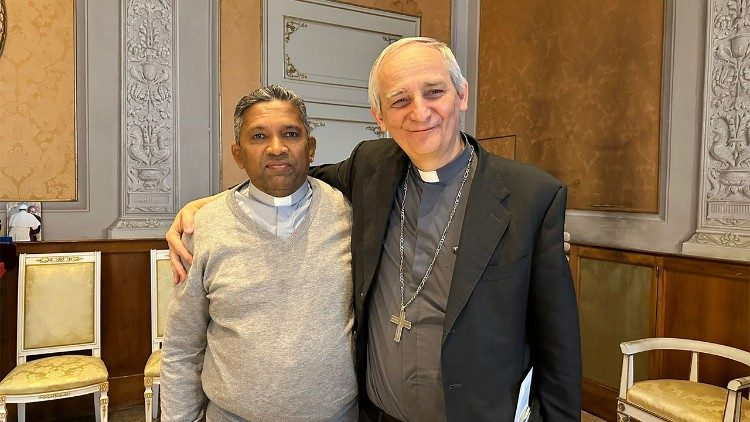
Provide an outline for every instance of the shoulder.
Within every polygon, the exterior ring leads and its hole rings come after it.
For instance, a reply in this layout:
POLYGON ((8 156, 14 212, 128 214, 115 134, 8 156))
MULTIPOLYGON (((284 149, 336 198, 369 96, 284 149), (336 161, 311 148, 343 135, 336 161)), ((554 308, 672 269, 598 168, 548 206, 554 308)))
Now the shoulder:
POLYGON ((480 165, 484 167, 490 172, 494 173, 512 190, 520 188, 527 189, 531 187, 557 190, 563 186, 562 182, 547 172, 531 165, 497 156, 491 154, 483 150, 483 154, 480 157, 480 165))
POLYGON ((234 200, 233 196, 236 189, 229 189, 223 193, 220 197, 207 203, 203 206, 195 213, 194 218, 196 229, 201 226, 211 225, 213 222, 217 222, 219 218, 230 215, 232 215, 228 205, 228 200, 234 200))
POLYGON ((359 143, 354 150, 353 157, 357 163, 361 165, 364 164, 370 165, 381 161, 398 153, 402 153, 402 151, 396 142, 390 138, 381 138, 379 139, 367 140, 359 143))
POLYGON ((314 191, 316 190, 320 191, 321 201, 324 206, 330 207, 337 211, 347 213, 351 213, 351 207, 349 202, 343 194, 343 193, 324 182, 318 179, 311 177, 307 177, 314 191))

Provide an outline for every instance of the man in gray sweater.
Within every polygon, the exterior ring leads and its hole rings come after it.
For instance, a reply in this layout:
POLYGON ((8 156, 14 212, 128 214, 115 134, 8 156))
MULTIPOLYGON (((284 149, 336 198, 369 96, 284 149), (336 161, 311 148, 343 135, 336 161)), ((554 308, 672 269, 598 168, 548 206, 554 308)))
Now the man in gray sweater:
POLYGON ((357 387, 354 366, 352 332, 353 323, 350 237, 351 227, 351 208, 342 194, 324 183, 306 176, 315 151, 315 139, 311 137, 304 103, 294 92, 274 85, 259 89, 241 99, 234 112, 235 141, 231 148, 236 163, 248 173, 249 180, 223 194, 223 198, 204 207, 195 215, 195 234, 184 239, 194 255, 187 282, 176 287, 170 306, 162 366, 162 421, 194 421, 205 416, 208 421, 353 421, 357 419, 357 387))

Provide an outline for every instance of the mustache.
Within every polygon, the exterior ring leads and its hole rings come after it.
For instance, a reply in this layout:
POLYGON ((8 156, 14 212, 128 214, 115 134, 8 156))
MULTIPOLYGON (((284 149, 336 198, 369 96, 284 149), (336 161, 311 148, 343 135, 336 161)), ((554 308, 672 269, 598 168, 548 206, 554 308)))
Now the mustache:
POLYGON ((290 160, 285 156, 286 157, 278 158, 271 158, 266 160, 265 163, 267 165, 290 165, 292 164, 290 160))

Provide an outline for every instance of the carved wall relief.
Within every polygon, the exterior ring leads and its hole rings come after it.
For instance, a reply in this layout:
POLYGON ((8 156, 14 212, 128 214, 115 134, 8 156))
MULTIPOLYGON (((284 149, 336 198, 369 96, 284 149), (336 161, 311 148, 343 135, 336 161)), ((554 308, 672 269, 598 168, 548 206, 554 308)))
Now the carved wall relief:
POLYGON ((704 124, 702 154, 701 204, 697 231, 682 249, 686 252, 707 253, 714 256, 750 259, 750 130, 750 21, 750 0, 710 0, 709 13, 706 72, 707 76, 704 110, 705 119, 704 124), (715 253, 707 252, 703 246, 722 248, 715 253))
POLYGON ((6 33, 6 16, 5 9, 4 0, 0 0, 0 55, 1 57, 5 41, 6 33))
POLYGON ((175 120, 173 47, 174 43, 173 14, 173 5, 171 1, 144 0, 128 0, 124 13, 124 63, 122 116, 123 120, 123 137, 121 143, 123 159, 123 177, 121 181, 122 197, 121 218, 111 229, 152 229, 167 226, 175 209, 175 120))

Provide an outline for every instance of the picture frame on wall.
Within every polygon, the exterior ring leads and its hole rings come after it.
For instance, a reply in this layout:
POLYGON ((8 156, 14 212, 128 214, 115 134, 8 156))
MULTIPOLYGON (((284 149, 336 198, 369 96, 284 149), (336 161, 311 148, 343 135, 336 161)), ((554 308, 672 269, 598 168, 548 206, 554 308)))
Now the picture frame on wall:
POLYGON ((6 220, 5 224, 7 236, 11 237, 14 242, 31 241, 40 241, 43 239, 42 230, 42 203, 34 201, 21 201, 17 202, 6 202, 6 220))

